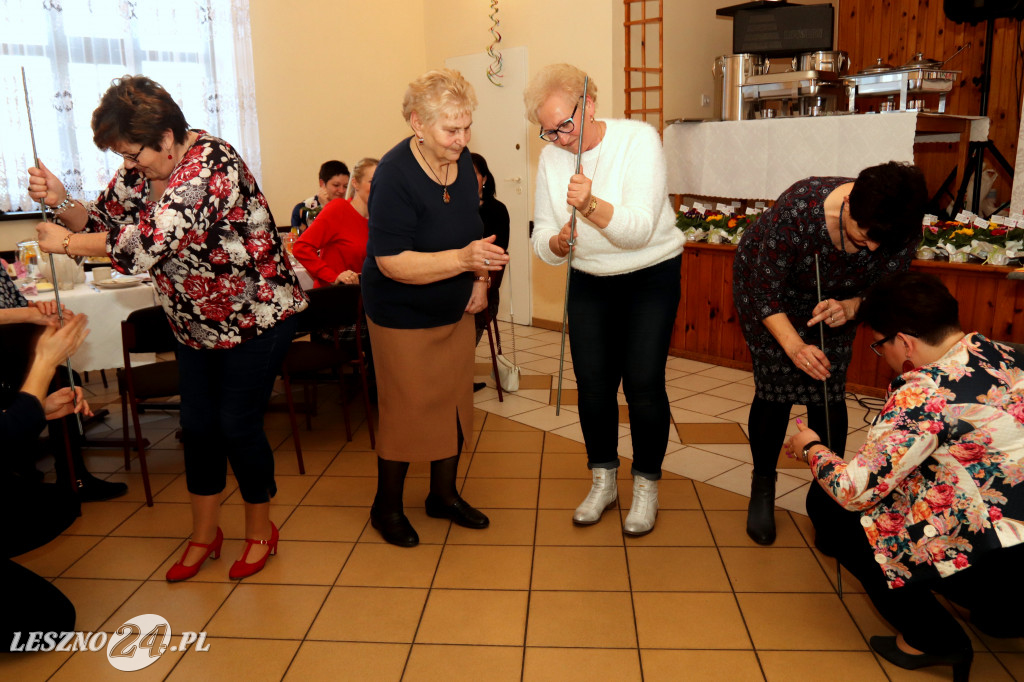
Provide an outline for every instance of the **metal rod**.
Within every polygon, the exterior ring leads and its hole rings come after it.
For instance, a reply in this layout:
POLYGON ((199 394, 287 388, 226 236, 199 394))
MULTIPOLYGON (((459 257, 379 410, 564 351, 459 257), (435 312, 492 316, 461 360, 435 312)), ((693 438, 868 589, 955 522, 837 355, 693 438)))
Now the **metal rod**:
MULTIPOLYGON (((562 322, 558 379, 558 384, 556 396, 556 417, 560 414, 564 361, 565 342, 567 327, 567 314, 573 253, 576 237, 577 208, 573 205, 570 220, 569 250, 567 260, 566 280, 562 322)), ((579 134, 575 168, 575 174, 580 174, 583 139, 586 119, 586 101, 589 82, 589 76, 585 76, 583 97, 584 103, 584 108, 581 114, 580 130, 579 134)))
MULTIPOLYGON (((829 415, 827 377, 823 382, 823 387, 824 409, 826 429, 826 443, 831 450, 832 444, 831 425, 829 415)), ((818 302, 822 302, 822 295, 819 254, 815 253, 815 260, 817 295, 818 302)), ((841 565, 837 556, 836 563, 836 571, 837 593, 841 600, 843 596, 841 565)), ((819 322, 820 341, 822 353, 825 349, 825 342, 824 319, 819 322)))
MULTIPOLYGON (((21 73, 33 155, 33 159, 38 168, 42 166, 38 155, 34 132, 25 68, 21 66, 21 73)), ((57 272, 53 254, 48 253, 51 276, 60 327, 64 327, 64 317, 60 297, 57 272)), ((77 399, 75 393, 75 384, 70 356, 66 356, 65 363, 69 385, 71 389, 73 402, 77 405, 77 399)), ((42 221, 48 223, 45 200, 41 198, 39 202, 42 221)), ((80 413, 75 412, 76 422, 79 436, 84 434, 80 413)))

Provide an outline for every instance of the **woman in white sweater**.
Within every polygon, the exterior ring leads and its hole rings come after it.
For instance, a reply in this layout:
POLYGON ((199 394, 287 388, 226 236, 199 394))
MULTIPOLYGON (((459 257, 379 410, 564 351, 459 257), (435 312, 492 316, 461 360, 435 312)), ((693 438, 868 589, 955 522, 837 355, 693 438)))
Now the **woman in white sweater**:
POLYGON ((593 525, 617 500, 618 388, 621 380, 629 411, 633 452, 633 501, 622 530, 629 535, 644 535, 654 527, 658 507, 657 488, 669 433, 670 415, 664 375, 671 334, 680 297, 680 264, 684 240, 667 197, 665 161, 659 137, 653 126, 634 120, 595 120, 597 87, 591 79, 584 94, 585 73, 572 65, 558 64, 546 67, 533 78, 524 95, 528 119, 541 126, 541 137, 551 143, 542 151, 537 178, 533 246, 539 258, 553 266, 565 262, 569 251, 569 223, 572 207, 578 210, 568 306, 572 361, 578 387, 580 417, 592 476, 592 489, 574 513, 574 524, 593 525), (575 157, 582 127, 583 133, 581 170, 575 175, 575 157))

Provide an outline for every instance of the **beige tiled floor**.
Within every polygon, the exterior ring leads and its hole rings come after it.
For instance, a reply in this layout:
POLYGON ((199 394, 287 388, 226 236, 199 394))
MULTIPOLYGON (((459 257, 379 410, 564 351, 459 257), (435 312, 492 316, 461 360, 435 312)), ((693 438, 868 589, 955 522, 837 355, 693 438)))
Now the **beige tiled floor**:
MULTIPOLYGON (((843 600, 835 592, 834 564, 809 547, 810 526, 802 511, 809 478, 807 470, 785 467, 779 475, 778 541, 770 548, 756 546, 744 533, 750 463, 746 440, 746 410, 753 391, 749 373, 673 357, 666 366, 674 420, 660 493, 662 507, 654 533, 630 539, 620 533, 625 509, 612 509, 599 524, 584 528, 571 525, 571 512, 589 489, 571 366, 567 361, 561 412, 556 416, 548 373, 557 367, 558 334, 522 326, 516 334, 526 376, 522 390, 500 402, 493 387, 476 393, 477 419, 459 470, 463 495, 491 516, 491 528, 474 532, 424 515, 429 467, 413 466, 407 484, 407 511, 423 542, 413 550, 387 546, 367 522, 377 473, 362 414, 353 402, 359 429, 350 443, 344 440, 337 397, 325 388, 313 430, 301 432, 307 474, 299 476, 286 414, 271 412, 265 425, 276 450, 279 492, 271 514, 281 530, 280 550, 262 573, 238 583, 227 580, 227 568, 242 549, 243 525, 234 483, 223 494, 224 555, 186 583, 167 584, 162 575, 181 553, 189 526, 188 499, 173 415, 146 414, 146 432, 155 443, 149 459, 156 506, 144 507, 137 467, 123 472, 120 451, 89 450, 92 471, 130 484, 130 495, 119 500, 85 505, 84 514, 62 537, 18 560, 52 580, 74 601, 83 630, 112 632, 130 617, 150 612, 166 617, 174 631, 206 630, 209 652, 168 652, 132 679, 359 680, 648 680, 882 680, 949 679, 949 669, 912 673, 881 663, 866 644, 868 636, 889 632, 851 576, 845 575, 843 600)), ((11 680, 113 679, 117 674, 101 652, 0 655, 0 679, 11 680)), ((976 638, 975 680, 1024 679, 1024 641, 976 638)), ((864 439, 863 408, 851 407, 850 450, 864 439)), ((628 460, 620 473, 621 503, 629 508, 628 460)), ((117 405, 95 435, 120 429, 117 405)), ((93 376, 89 387, 98 402, 114 399, 93 376)), ((620 453, 629 457, 629 422, 620 424, 620 453)), ((477 363, 490 361, 482 346, 477 363)), ((512 341, 505 325, 506 351, 512 341)))

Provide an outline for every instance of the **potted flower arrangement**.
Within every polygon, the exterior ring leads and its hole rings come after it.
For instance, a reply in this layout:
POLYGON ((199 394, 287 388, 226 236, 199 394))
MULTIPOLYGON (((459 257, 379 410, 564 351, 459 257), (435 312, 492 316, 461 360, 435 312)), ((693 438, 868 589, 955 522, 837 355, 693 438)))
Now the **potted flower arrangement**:
POLYGON ((677 215, 676 225, 684 232, 688 241, 706 241, 710 243, 738 243, 745 229, 759 217, 761 213, 756 213, 744 215, 732 215, 716 210, 710 210, 703 212, 695 208, 684 207, 677 215))
POLYGON ((677 215, 676 225, 683 232, 686 237, 687 241, 700 241, 704 239, 707 234, 707 225, 704 219, 703 213, 695 208, 682 207, 687 210, 681 210, 677 215))
POLYGON ((1005 265, 1009 259, 1024 255, 1024 228, 1018 227, 1015 221, 1009 225, 994 221, 988 221, 975 218, 973 222, 949 221, 936 221, 924 225, 922 231, 922 239, 918 247, 917 256, 921 259, 932 259, 936 254, 946 256, 950 262, 965 262, 971 256, 995 265, 1005 265))

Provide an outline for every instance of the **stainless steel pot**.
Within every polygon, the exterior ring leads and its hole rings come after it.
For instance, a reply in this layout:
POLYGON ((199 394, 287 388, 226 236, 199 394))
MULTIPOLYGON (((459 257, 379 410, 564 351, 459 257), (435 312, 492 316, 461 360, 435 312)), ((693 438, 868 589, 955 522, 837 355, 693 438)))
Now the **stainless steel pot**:
POLYGON ((792 59, 792 66, 794 71, 820 71, 838 73, 842 73, 845 69, 849 62, 848 52, 840 51, 819 51, 817 52, 805 53, 798 55, 792 59))
POLYGON ((761 55, 742 53, 718 56, 713 63, 712 73, 716 79, 720 79, 721 105, 721 120, 743 120, 751 118, 753 113, 750 103, 743 102, 742 88, 749 77, 766 73, 770 65, 770 61, 761 55))

